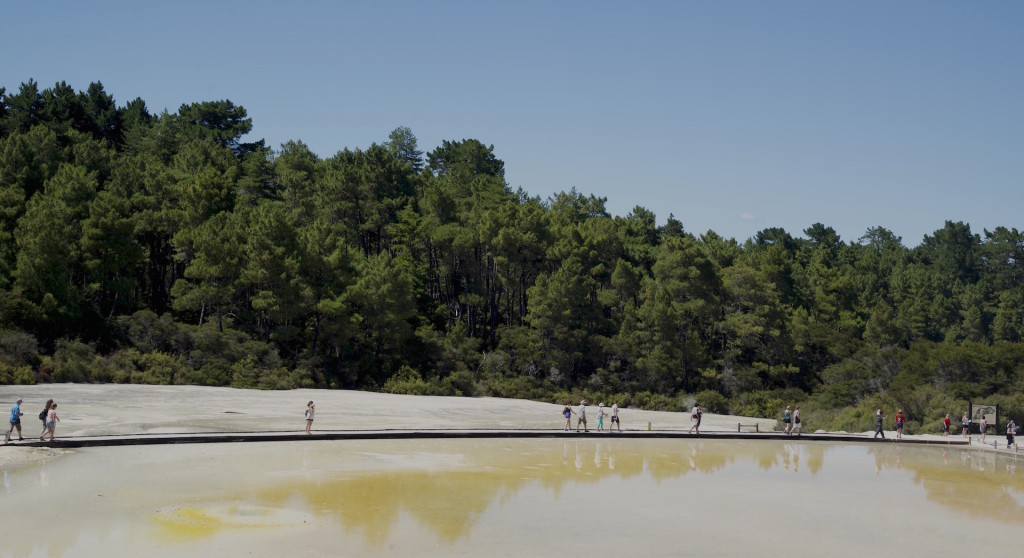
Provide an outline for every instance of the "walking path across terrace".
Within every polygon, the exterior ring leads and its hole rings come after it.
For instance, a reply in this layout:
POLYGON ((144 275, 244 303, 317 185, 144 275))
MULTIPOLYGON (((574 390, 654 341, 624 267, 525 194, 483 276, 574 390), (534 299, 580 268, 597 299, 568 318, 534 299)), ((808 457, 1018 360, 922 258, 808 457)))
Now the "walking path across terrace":
MULTIPOLYGON (((310 435, 300 432, 287 431, 141 434, 135 435, 87 435, 59 437, 53 442, 27 439, 9 444, 16 446, 66 448, 143 445, 250 442, 401 439, 468 439, 499 438, 576 438, 691 439, 714 440, 777 440, 811 442, 882 443, 939 445, 965 447, 970 445, 968 438, 906 437, 898 442, 892 438, 883 439, 857 433, 808 433, 797 436, 776 432, 731 432, 715 431, 692 435, 684 431, 658 430, 625 430, 621 432, 580 432, 559 430, 496 430, 440 429, 421 430, 411 429, 388 429, 383 430, 337 430, 315 431, 310 435)), ((970 447, 992 450, 991 447, 976 444, 970 447)))

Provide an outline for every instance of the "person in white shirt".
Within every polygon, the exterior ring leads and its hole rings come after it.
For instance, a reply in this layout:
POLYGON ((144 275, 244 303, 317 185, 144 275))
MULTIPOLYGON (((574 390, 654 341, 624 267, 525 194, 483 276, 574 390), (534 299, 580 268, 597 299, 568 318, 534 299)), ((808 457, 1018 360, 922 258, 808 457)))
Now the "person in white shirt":
POLYGON ((701 405, 697 404, 692 411, 692 420, 695 422, 689 431, 689 433, 694 433, 695 430, 699 436, 699 429, 703 413, 701 405))
POLYGON ((611 416, 609 428, 609 433, 613 424, 619 432, 621 432, 621 425, 619 415, 619 410, 617 404, 613 402, 611 409, 611 416))
POLYGON ((578 419, 576 431, 579 432, 581 424, 584 429, 584 432, 588 432, 587 426, 586 415, 586 400, 581 400, 578 413, 578 419))

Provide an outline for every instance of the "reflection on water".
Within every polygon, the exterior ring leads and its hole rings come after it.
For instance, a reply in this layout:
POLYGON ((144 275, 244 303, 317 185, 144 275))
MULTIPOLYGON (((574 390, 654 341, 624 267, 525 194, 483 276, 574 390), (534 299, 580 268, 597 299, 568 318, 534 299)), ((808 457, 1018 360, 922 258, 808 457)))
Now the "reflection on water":
POLYGON ((283 544, 314 536, 387 554, 412 533, 429 533, 436 548, 473 547, 508 532, 513 538, 522 526, 538 521, 531 535, 546 527, 544 517, 603 522, 609 505, 616 510, 614 525, 653 532, 647 543, 672 537, 672 522, 659 523, 661 517, 685 511, 689 499, 699 499, 706 521, 751 521, 759 514, 771 514, 787 494, 799 494, 804 506, 821 505, 818 516, 857 514, 857 491, 874 491, 900 499, 900 516, 940 515, 953 526, 964 520, 1024 525, 1024 481, 1016 476, 1016 460, 986 452, 880 444, 844 445, 815 442, 589 439, 577 440, 536 439, 324 442, 219 446, 228 454, 200 446, 154 449, 149 460, 135 467, 120 460, 133 448, 97 448, 28 470, 4 471, 3 515, 30 534, 57 517, 62 528, 57 534, 28 538, 0 556, 45 555, 89 555, 90 543, 100 548, 185 550, 229 537, 235 544, 252 535, 270 535, 283 544), (104 471, 104 477, 75 478, 77 468, 104 471), (848 505, 816 504, 846 498, 848 505), (920 504, 911 498, 924 489, 920 504))

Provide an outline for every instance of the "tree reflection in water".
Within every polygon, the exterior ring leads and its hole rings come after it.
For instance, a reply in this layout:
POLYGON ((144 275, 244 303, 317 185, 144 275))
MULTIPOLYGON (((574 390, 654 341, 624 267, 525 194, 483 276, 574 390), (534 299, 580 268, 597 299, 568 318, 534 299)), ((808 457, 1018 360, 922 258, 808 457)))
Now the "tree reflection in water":
MULTIPOLYGON (((1024 479, 1015 475, 1016 460, 979 451, 884 444, 849 445, 791 440, 777 441, 619 439, 611 435, 604 438, 364 441, 252 444, 225 446, 153 447, 140 457, 130 457, 133 447, 90 450, 5 476, 5 493, 0 502, 12 533, 40 533, 52 518, 60 523, 60 530, 10 539, 12 556, 86 554, 82 545, 94 540, 105 549, 201 549, 204 542, 278 532, 280 540, 315 535, 323 545, 358 544, 384 550, 422 530, 430 534, 439 548, 463 548, 477 530, 494 535, 497 521, 528 523, 526 514, 538 510, 571 520, 597 521, 600 512, 581 503, 596 494, 611 499, 623 522, 647 513, 653 490, 664 495, 659 513, 685 510, 699 492, 710 498, 705 514, 716 519, 773 514, 779 498, 792 493, 804 498, 840 499, 865 490, 898 491, 902 498, 924 491, 905 511, 915 516, 924 515, 922 505, 935 504, 968 518, 1021 524, 1024 513, 1024 479), (102 476, 75 476, 79 468, 104 471, 102 476)), ((818 525, 845 511, 840 507, 819 510, 818 525)), ((558 525, 541 537, 559 537, 558 525)), ((663 541, 674 534, 653 530, 663 541)))

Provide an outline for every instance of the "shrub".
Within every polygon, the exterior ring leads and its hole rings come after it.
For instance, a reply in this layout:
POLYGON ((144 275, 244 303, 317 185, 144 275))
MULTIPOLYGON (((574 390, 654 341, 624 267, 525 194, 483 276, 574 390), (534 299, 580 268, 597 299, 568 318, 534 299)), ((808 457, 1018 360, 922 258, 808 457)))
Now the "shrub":
POLYGON ((757 392, 749 392, 739 395, 734 401, 731 407, 737 415, 762 418, 779 418, 781 412, 785 405, 782 400, 776 397, 772 397, 768 392, 759 391, 757 392))
POLYGON ((718 392, 713 390, 705 390, 694 394, 694 404, 699 403, 706 412, 725 414, 729 412, 729 407, 728 400, 725 396, 718 392))
POLYGON ((30 366, 24 365, 17 366, 0 361, 0 384, 10 384, 8 385, 19 384, 25 385, 35 383, 35 374, 30 366))
POLYGON ((0 363, 6 363, 13 366, 26 365, 30 367, 37 366, 41 360, 38 351, 38 344, 36 339, 33 335, 19 331, 0 330, 0 363))
POLYGON ((49 372, 53 382, 63 383, 61 382, 85 383, 91 381, 91 374, 90 369, 96 358, 95 350, 90 346, 77 340, 73 341, 62 339, 57 342, 57 347, 51 360, 49 372))

